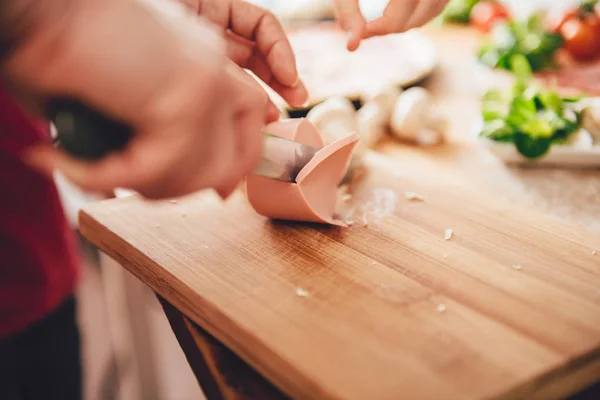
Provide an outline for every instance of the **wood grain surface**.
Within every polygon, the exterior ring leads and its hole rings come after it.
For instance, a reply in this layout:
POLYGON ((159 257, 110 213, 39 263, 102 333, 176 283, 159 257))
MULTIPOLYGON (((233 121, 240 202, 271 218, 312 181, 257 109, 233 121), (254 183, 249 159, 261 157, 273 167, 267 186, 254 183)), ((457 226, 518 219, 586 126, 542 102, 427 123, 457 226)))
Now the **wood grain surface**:
POLYGON ((197 195, 175 202, 146 203, 134 197, 93 204, 79 215, 82 233, 205 330, 221 341, 293 399, 386 399, 409 398, 429 399, 526 398, 560 398, 600 378, 600 256, 591 253, 600 246, 600 237, 585 230, 476 192, 457 180, 419 174, 418 182, 401 161, 370 153, 367 174, 350 188, 354 196, 339 212, 356 223, 348 229, 268 221, 254 213, 240 193, 223 204, 210 194, 197 195), (408 191, 419 193, 426 201, 411 201, 403 194, 408 191), (446 229, 454 230, 451 240, 444 239, 446 229))

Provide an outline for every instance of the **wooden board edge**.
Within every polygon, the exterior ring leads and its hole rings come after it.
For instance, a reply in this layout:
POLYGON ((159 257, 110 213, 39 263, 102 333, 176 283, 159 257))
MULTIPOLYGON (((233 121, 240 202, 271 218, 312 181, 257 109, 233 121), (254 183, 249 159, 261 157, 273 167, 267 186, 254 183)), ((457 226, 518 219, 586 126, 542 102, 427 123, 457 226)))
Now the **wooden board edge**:
POLYGON ((600 347, 584 355, 574 358, 567 364, 542 374, 531 382, 512 390, 499 398, 502 399, 519 399, 542 400, 557 400, 564 399, 577 394, 581 391, 586 389, 600 382, 600 347))
MULTIPOLYGON (((275 353, 234 322, 225 317, 229 325, 217 327, 210 322, 210 318, 195 311, 186 305, 187 299, 172 290, 164 290, 166 286, 157 285, 153 286, 148 283, 157 277, 147 271, 142 271, 137 264, 130 261, 110 245, 123 240, 112 231, 100 223, 85 208, 81 210, 78 217, 81 234, 101 251, 118 263, 124 268, 147 285, 156 293, 178 309, 180 313, 205 330, 270 382, 283 393, 295 399, 308 399, 316 397, 325 400, 341 400, 332 394, 327 392, 315 382, 308 379, 294 379, 280 374, 277 366, 267 367, 263 360, 257 360, 243 347, 226 332, 232 329, 239 330, 252 345, 247 347, 252 347, 256 353, 258 348, 265 355, 261 358, 271 357, 283 364, 287 364, 289 369, 296 369, 294 366, 275 353), (99 231, 109 240, 95 240, 99 231)), ((203 301, 202 308, 206 314, 222 314, 211 304, 203 301)), ((146 264, 157 264, 135 248, 136 255, 146 264)))
POLYGON ((208 366, 203 354, 197 347, 194 339, 187 328, 184 316, 173 306, 162 297, 157 295, 158 300, 162 307, 171 328, 179 344, 183 351, 187 361, 192 370, 201 389, 207 400, 226 400, 208 366))
POLYGON ((186 317, 182 316, 188 332, 204 359, 208 368, 224 396, 226 400, 260 399, 265 400, 285 400, 289 398, 283 394, 265 378, 246 363, 225 346, 192 321, 186 317))

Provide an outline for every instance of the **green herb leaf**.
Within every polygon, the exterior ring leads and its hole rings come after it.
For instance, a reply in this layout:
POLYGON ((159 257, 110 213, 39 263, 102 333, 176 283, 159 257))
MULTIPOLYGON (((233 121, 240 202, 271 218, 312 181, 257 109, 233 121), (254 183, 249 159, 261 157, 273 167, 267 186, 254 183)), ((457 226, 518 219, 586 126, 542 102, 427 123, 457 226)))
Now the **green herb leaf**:
POLYGON ((523 58, 527 61, 532 72, 538 71, 542 69, 555 67, 554 55, 559 48, 563 46, 563 40, 560 35, 548 33, 545 30, 542 16, 535 14, 525 20, 499 24, 495 26, 484 45, 480 49, 478 57, 481 62, 491 67, 510 70, 517 74, 526 74, 526 70, 523 58), (518 55, 517 64, 513 65, 513 58, 518 55))
POLYGON ((520 126, 528 123, 532 121, 536 118, 537 110, 534 102, 532 99, 528 99, 523 96, 513 98, 510 108, 509 114, 507 117, 507 122, 514 126, 520 126))
POLYGON ((549 91, 544 93, 540 93, 539 97, 544 107, 549 109, 553 111, 558 114, 561 114, 563 109, 563 100, 557 93, 552 91, 549 91))
POLYGON ((500 142, 513 142, 515 133, 513 128, 508 125, 504 120, 500 119, 496 119, 485 123, 481 132, 480 131, 480 136, 500 142))
POLYGON ((530 159, 536 159, 541 157, 547 153, 551 146, 552 142, 551 138, 537 137, 532 137, 527 134, 518 132, 515 136, 515 145, 518 151, 524 156, 530 159))
POLYGON ((530 64, 525 55, 519 53, 511 55, 510 59, 510 63, 511 71, 515 74, 518 79, 529 80, 533 74, 530 64))
POLYGON ((525 123, 520 126, 521 133, 525 134, 532 138, 550 138, 553 136, 554 132, 553 126, 547 121, 542 119, 538 119, 530 122, 525 123))
POLYGON ((510 61, 511 67, 517 78, 508 96, 497 90, 490 90, 482 98, 482 115, 484 122, 480 136, 499 142, 514 143, 520 154, 528 158, 533 159, 541 157, 547 153, 552 144, 565 143, 571 135, 579 129, 581 122, 581 112, 576 105, 565 105, 574 99, 563 98, 554 90, 546 90, 530 83, 532 73, 527 59, 522 54, 513 54, 510 61))
POLYGON ((470 19, 470 15, 473 8, 480 0, 451 0, 447 5, 442 13, 442 16, 445 22, 468 23, 470 19))

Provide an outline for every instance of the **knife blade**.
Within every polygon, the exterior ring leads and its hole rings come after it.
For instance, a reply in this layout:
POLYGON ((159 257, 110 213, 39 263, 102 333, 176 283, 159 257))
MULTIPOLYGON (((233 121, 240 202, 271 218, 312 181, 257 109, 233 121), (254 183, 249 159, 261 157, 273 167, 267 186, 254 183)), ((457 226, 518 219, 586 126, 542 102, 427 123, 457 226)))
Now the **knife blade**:
POLYGON ((272 179, 288 182, 295 182, 297 176, 301 169, 312 159, 319 149, 266 133, 264 136, 262 158, 258 167, 253 174, 263 176, 272 179))
MULTIPOLYGON (((126 146, 133 134, 132 129, 124 123, 112 119, 77 100, 66 98, 58 98, 49 102, 47 109, 48 118, 53 124, 56 130, 55 144, 73 156, 84 160, 97 160, 112 152, 121 150, 126 146)), ((279 137, 265 132, 263 139, 263 150, 260 164, 253 174, 287 182, 294 182, 299 172, 314 156, 319 149, 279 137)))

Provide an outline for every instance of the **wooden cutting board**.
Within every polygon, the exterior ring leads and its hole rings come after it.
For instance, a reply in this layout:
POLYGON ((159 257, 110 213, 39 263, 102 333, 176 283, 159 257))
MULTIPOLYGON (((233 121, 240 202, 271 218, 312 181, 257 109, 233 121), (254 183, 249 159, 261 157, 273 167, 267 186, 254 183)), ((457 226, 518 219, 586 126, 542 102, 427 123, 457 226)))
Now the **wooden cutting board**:
POLYGON ((368 155, 366 176, 352 186, 353 198, 344 205, 346 217, 356 221, 352 227, 343 229, 297 223, 271 222, 255 214, 240 193, 223 204, 210 194, 201 194, 174 202, 146 203, 135 197, 92 204, 79 215, 83 234, 163 297, 230 348, 291 397, 301 399, 418 399, 559 398, 600 378, 600 255, 591 254, 600 247, 600 236, 497 199, 482 197, 450 180, 420 174, 418 182, 410 178, 412 171, 384 156, 368 155), (417 192, 425 201, 409 201, 404 192, 417 192), (445 240, 445 229, 453 229, 452 239, 445 240))

